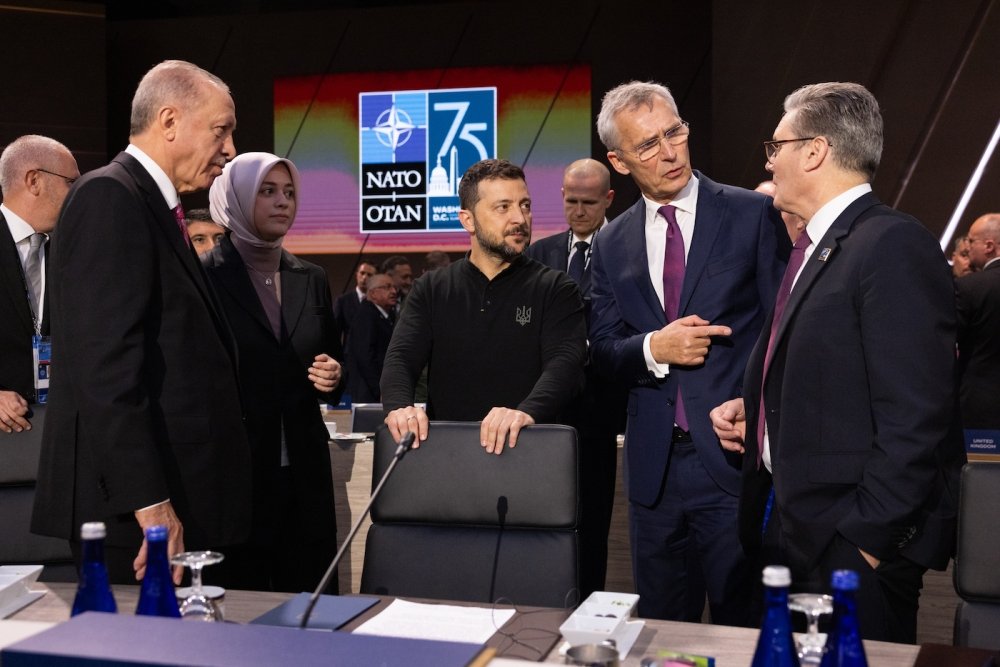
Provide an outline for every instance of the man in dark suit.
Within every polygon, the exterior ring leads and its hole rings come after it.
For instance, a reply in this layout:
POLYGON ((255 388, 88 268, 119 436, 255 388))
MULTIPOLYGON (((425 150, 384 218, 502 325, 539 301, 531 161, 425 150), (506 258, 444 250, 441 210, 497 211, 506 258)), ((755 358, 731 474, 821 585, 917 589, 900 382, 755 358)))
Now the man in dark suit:
POLYGON ((833 569, 852 569, 860 574, 858 613, 864 638, 914 643, 919 593, 925 568, 944 569, 953 550, 959 470, 965 458, 954 420, 955 310, 951 273, 935 238, 916 220, 879 203, 869 186, 882 154, 882 121, 877 101, 862 85, 828 82, 799 88, 784 101, 785 114, 764 149, 776 188, 775 205, 808 221, 791 255, 775 308, 747 364, 742 397, 712 410, 713 425, 726 449, 745 451, 740 516, 741 538, 746 549, 759 555, 761 563, 788 564, 795 589, 828 592, 833 569))
MULTIPOLYGON (((596 590, 604 590, 607 565, 607 542, 613 506, 617 464, 617 436, 624 426, 625 390, 618 383, 598 376, 589 364, 585 369, 586 384, 582 393, 567 410, 566 421, 577 429, 580 441, 580 484, 587 491, 581 495, 580 541, 581 599, 596 590)), ((526 255, 548 266, 568 273, 577 283, 584 301, 586 315, 590 314, 591 281, 590 258, 594 240, 607 223, 606 212, 614 197, 608 168, 596 160, 588 158, 572 162, 565 170, 562 188, 564 212, 569 229, 532 243, 525 251, 526 255)))
POLYGON ((691 168, 687 142, 689 132, 668 89, 660 84, 631 82, 606 93, 598 120, 598 130, 614 170, 633 177, 643 197, 598 235, 592 262, 591 362, 600 373, 629 386, 624 471, 628 493, 633 566, 641 616, 699 622, 707 595, 714 623, 746 625, 754 621, 746 603, 752 580, 736 534, 740 458, 721 451, 707 414, 724 397, 738 394, 743 367, 775 295, 783 267, 780 251, 788 242, 781 219, 765 195, 716 183, 691 168))
POLYGON ((955 283, 958 318, 958 342, 961 383, 960 390, 961 420, 964 429, 1000 430, 1000 213, 991 213, 979 217, 973 224, 967 236, 970 265, 975 272, 958 278, 955 283))
POLYGON ((223 81, 190 63, 168 60, 151 69, 140 82, 132 103, 130 145, 107 166, 89 173, 77 182, 65 202, 51 256, 53 366, 59 369, 52 378, 32 524, 33 532, 74 539, 82 521, 103 520, 108 528, 106 556, 113 581, 121 583, 144 576, 146 552, 142 529, 159 524, 169 527, 169 554, 189 549, 221 549, 246 540, 250 525, 250 459, 240 403, 232 337, 187 237, 178 194, 208 188, 235 152, 232 136, 236 121, 233 101, 223 81))
POLYGON ((358 311, 360 305, 365 299, 367 287, 367 280, 376 273, 376 267, 370 262, 363 259, 359 261, 355 276, 356 286, 345 292, 335 299, 333 307, 334 315, 342 335, 342 343, 345 343, 351 325, 358 311))
POLYGON ((46 246, 57 221, 60 208, 72 183, 80 176, 76 160, 66 147, 53 139, 37 135, 25 135, 11 142, 0 156, 0 188, 3 192, 3 202, 0 206, 0 268, 3 278, 0 285, 0 429, 7 433, 31 430, 30 405, 36 402, 33 336, 49 334, 48 307, 46 296, 46 246))
POLYGON ((377 403, 381 401, 380 379, 387 350, 391 339, 396 317, 395 311, 398 300, 398 292, 392 278, 383 272, 369 277, 366 299, 360 304, 351 333, 347 338, 346 360, 347 364, 346 390, 354 402, 368 402, 377 403))

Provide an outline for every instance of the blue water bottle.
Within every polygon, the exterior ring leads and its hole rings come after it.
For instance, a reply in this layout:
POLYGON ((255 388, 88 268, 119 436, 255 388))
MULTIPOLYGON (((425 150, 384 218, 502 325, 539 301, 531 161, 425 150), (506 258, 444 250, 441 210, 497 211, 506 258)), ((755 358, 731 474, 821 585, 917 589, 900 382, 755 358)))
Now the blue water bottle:
POLYGON ((789 568, 782 566, 769 566, 764 568, 762 577, 765 588, 765 610, 757 645, 750 667, 798 667, 800 664, 791 628, 790 614, 788 606, 788 591, 791 581, 789 568))
POLYGON ((104 556, 104 540, 106 536, 106 525, 102 522, 89 522, 82 525, 80 533, 82 545, 82 561, 79 574, 79 584, 71 612, 72 617, 87 611, 95 611, 113 613, 117 613, 117 606, 110 587, 104 556))
POLYGON ((147 547, 147 558, 145 574, 141 584, 140 594, 136 610, 137 615, 163 616, 180 618, 180 613, 173 583, 167 549, 168 531, 166 526, 159 525, 147 528, 145 532, 147 547))
POLYGON ((826 650, 821 663, 821 667, 867 667, 867 661, 860 633, 857 616, 856 593, 859 587, 859 578, 857 572, 850 570, 837 570, 832 573, 831 583, 833 590, 833 614, 832 627, 827 639, 826 650))

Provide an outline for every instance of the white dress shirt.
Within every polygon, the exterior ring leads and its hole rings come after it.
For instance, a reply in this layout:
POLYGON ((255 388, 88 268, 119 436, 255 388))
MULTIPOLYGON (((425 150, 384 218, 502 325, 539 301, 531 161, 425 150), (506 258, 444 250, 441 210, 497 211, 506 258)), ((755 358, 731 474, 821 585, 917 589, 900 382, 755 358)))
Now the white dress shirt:
MULTIPOLYGON (((0 210, 7 222, 8 228, 13 239, 21 262, 22 273, 29 254, 31 236, 36 233, 33 227, 20 216, 4 205, 0 203, 0 210)), ((37 295, 38 305, 38 313, 34 314, 36 318, 35 326, 36 332, 40 331, 41 321, 41 315, 43 311, 46 289, 46 273, 45 268, 47 259, 44 244, 39 251, 40 255, 41 285, 41 294, 37 295)))

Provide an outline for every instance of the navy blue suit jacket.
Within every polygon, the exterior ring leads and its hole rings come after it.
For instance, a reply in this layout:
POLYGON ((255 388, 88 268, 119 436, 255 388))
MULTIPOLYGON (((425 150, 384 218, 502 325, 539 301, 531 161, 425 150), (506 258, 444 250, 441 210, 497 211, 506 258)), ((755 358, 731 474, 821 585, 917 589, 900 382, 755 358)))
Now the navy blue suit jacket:
MULTIPOLYGON (((568 235, 572 235, 568 230, 550 236, 533 243, 526 249, 525 255, 550 267, 564 272, 568 270, 569 251, 568 235)), ((591 280, 591 272, 587 270, 578 284, 581 294, 587 302, 590 298, 591 280)))
MULTIPOLYGON (((882 561, 900 554, 926 567, 944 569, 954 547, 958 479, 965 457, 956 427, 954 382, 956 317, 951 274, 935 239, 919 222, 883 205, 869 192, 853 202, 833 223, 801 270, 778 328, 764 390, 775 499, 792 568, 811 569, 837 533, 882 561)), ((746 449, 740 523, 742 543, 750 549, 759 544, 762 519, 771 481, 756 465, 756 433, 767 335, 763 333, 748 362, 745 381, 746 449)))
POLYGON ((592 362, 601 373, 629 385, 626 449, 629 500, 649 507, 659 499, 668 462, 678 384, 682 391, 691 434, 703 465, 720 488, 733 495, 740 493, 740 457, 722 450, 708 417, 710 409, 740 394, 744 367, 768 312, 773 305, 790 246, 784 226, 769 197, 739 188, 718 184, 695 171, 699 184, 696 217, 681 294, 678 317, 696 314, 711 322, 732 327, 732 337, 715 339, 705 364, 695 367, 672 366, 668 376, 659 380, 647 367, 643 352, 644 336, 667 325, 663 308, 650 281, 645 238, 645 203, 642 199, 611 223, 598 236, 592 258, 592 315, 590 335, 592 362))

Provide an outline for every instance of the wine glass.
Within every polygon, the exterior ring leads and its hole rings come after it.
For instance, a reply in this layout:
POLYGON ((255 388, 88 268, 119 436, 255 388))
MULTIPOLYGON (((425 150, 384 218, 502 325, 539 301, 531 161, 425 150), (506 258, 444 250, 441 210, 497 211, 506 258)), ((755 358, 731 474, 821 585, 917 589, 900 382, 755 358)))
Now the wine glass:
POLYGON ((808 632, 798 637, 798 656, 802 665, 820 665, 825 649, 826 637, 818 632, 818 628, 820 616, 832 613, 833 609, 832 597, 830 595, 811 593, 797 593, 789 595, 789 601, 788 606, 791 611, 805 613, 808 625, 808 632))
POLYGON ((202 586, 202 567, 220 563, 224 558, 222 553, 210 551, 192 551, 178 554, 171 558, 171 564, 178 566, 183 566, 191 569, 191 588, 178 590, 178 594, 184 597, 180 610, 182 618, 186 620, 211 621, 223 621, 219 608, 215 605, 202 586))

